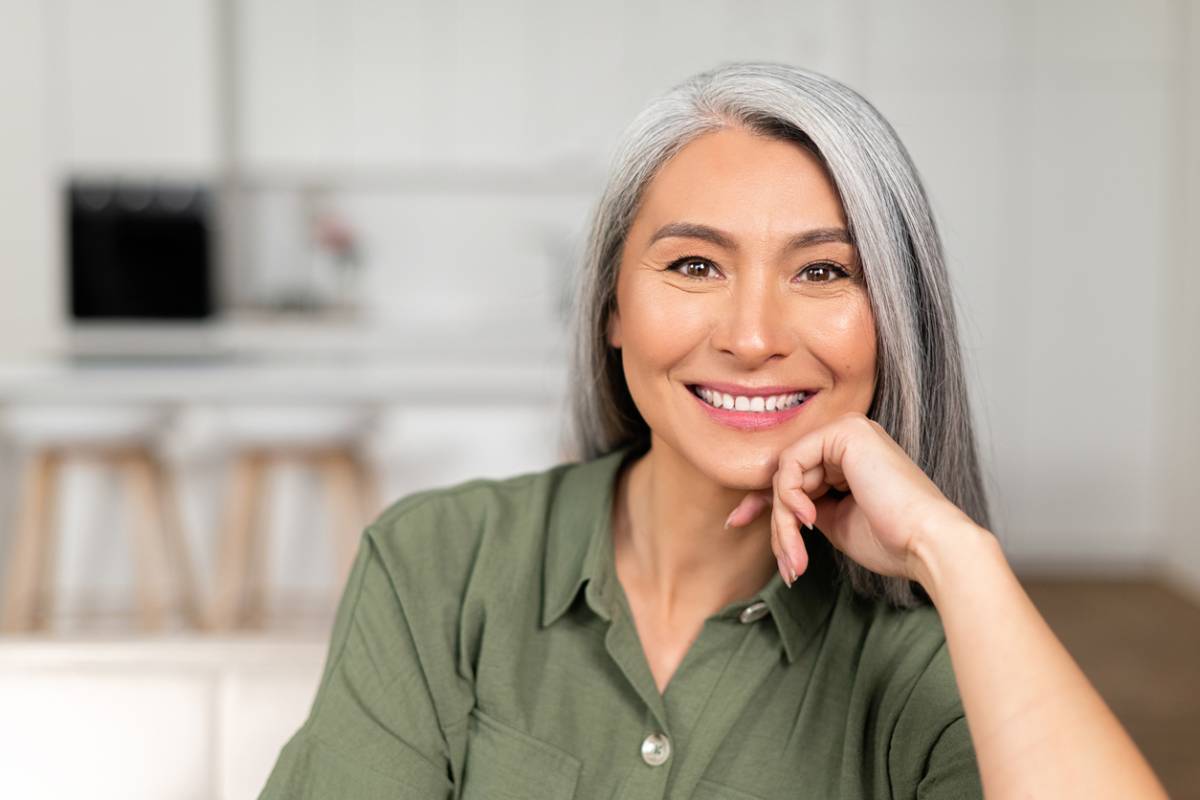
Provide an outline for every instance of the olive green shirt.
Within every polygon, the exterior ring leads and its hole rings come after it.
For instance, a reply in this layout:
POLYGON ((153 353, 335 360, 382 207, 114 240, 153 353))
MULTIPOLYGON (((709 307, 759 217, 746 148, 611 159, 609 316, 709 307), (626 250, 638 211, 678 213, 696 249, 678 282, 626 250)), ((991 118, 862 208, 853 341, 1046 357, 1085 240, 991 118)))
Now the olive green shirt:
POLYGON ((862 599, 843 582, 824 536, 809 536, 810 567, 789 590, 777 574, 758 592, 709 616, 662 695, 656 688, 615 570, 611 525, 614 481, 630 447, 596 459, 502 480, 483 479, 409 495, 393 504, 367 528, 337 611, 327 661, 308 719, 283 748, 260 798, 560 800, 574 798, 747 800, 777 798, 980 798, 982 794, 975 758, 939 619, 932 605, 905 610, 862 599))

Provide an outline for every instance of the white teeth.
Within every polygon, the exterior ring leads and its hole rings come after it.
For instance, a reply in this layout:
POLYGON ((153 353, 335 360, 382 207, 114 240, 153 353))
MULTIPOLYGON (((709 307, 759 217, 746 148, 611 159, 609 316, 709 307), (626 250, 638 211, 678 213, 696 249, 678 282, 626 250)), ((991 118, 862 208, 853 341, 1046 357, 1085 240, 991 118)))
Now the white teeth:
POLYGON ((697 387, 695 393, 712 406, 723 409, 763 413, 786 410, 799 404, 806 398, 805 393, 801 392, 782 395, 766 396, 735 396, 709 389, 705 387, 697 387))

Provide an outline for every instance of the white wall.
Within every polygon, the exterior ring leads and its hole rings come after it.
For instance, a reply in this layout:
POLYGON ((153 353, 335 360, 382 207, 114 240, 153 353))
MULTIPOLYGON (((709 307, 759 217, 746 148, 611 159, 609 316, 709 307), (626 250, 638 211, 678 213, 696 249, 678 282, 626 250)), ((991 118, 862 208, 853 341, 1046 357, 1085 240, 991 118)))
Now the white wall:
POLYGON ((61 285, 57 269, 59 242, 51 164, 53 130, 49 88, 52 54, 49 49, 43 4, 35 0, 3 0, 0 7, 0 103, 5 121, 0 127, 0 242, 0 357, 40 352, 58 343, 61 285))
POLYGON ((1186 43, 1186 60, 1179 74, 1180 100, 1176 105, 1177 123, 1175 138, 1179 151, 1174 172, 1176 193, 1172 196, 1173 251, 1165 281, 1166 313, 1162 325, 1164 361, 1169 364, 1164 385, 1164 410, 1159 417, 1163 447, 1161 471, 1163 478, 1159 497, 1164 509, 1163 520, 1170 537, 1164 560, 1171 581, 1200 601, 1200 517, 1197 513, 1197 481, 1200 476, 1200 414, 1196 414, 1200 396, 1200 247, 1194 234, 1200 215, 1200 1, 1184 3, 1184 18, 1175 33, 1178 39, 1186 43))
POLYGON ((1022 570, 1137 569, 1160 560, 1166 534, 1156 487, 1162 482, 1158 420, 1167 373, 1159 324, 1171 251, 1169 218, 1176 72, 1182 56, 1174 35, 1181 6, 1168 2, 885 3, 868 3, 864 30, 865 92, 895 124, 927 179, 959 292, 985 456, 993 471, 996 529, 1022 570))
POLYGON ((216 0, 108 0, 100 4, 89 0, 54 0, 42 4, 46 9, 56 82, 50 88, 60 116, 58 160, 65 169, 146 177, 211 175, 218 165, 219 146, 216 47, 216 0))

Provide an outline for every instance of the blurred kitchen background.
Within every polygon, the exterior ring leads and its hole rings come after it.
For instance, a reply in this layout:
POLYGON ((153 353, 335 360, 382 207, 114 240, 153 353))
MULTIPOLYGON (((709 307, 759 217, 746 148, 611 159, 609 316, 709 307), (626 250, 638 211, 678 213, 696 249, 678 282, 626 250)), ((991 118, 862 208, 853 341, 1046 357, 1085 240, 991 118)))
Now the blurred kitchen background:
POLYGON ((780 60, 826 72, 862 91, 895 125, 924 176, 949 254, 997 535, 1030 593, 1177 797, 1199 797, 1200 539, 1194 484, 1200 474, 1200 244, 1200 1, 1184 0, 958 2, 953 0, 664 0, 608 3, 310 0, 0 0, 0 600, 0 794, 11 797, 252 798, 308 709, 325 654, 335 601, 363 524, 389 502, 424 487, 544 468, 571 456, 563 447, 567 300, 613 144, 643 103, 692 73, 730 59, 780 60))

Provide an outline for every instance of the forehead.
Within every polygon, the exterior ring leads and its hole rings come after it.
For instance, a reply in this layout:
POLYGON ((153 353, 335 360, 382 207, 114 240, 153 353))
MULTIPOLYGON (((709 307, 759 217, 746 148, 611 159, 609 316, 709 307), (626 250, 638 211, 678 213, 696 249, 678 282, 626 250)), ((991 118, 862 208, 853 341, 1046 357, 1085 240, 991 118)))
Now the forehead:
POLYGON ((773 231, 784 237, 806 227, 847 224, 835 185, 818 157, 799 144, 753 133, 743 128, 730 128, 699 136, 682 148, 661 167, 647 186, 633 227, 647 227, 678 220, 712 224, 749 235, 760 235, 773 231))

